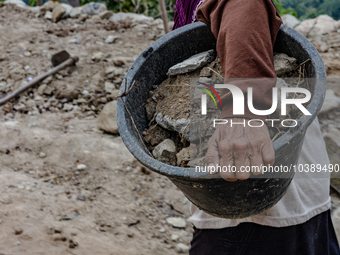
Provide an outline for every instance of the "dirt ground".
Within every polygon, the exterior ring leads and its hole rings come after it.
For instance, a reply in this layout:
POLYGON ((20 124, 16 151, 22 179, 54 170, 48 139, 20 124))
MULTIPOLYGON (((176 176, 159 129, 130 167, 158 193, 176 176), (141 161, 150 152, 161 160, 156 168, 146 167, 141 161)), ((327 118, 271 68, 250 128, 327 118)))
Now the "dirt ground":
MULTIPOLYGON (((105 134, 97 129, 96 118, 105 102, 99 101, 94 105, 90 98, 107 98, 98 93, 104 89, 105 81, 109 81, 119 87, 123 77, 132 62, 149 44, 162 35, 162 30, 158 29, 158 24, 148 26, 114 30, 106 30, 102 24, 80 23, 70 19, 55 24, 12 6, 0 8, 0 82, 8 83, 1 88, 3 93, 12 91, 23 83, 51 68, 50 59, 51 55, 65 48, 70 54, 79 56, 80 60, 70 75, 61 73, 62 77, 54 77, 49 86, 55 88, 55 95, 59 88, 77 87, 77 94, 73 100, 85 99, 84 103, 78 104, 79 108, 69 112, 59 105, 46 109, 41 106, 51 97, 37 94, 37 88, 24 94, 20 99, 2 107, 1 115, 0 152, 0 254, 168 254, 177 254, 175 247, 179 242, 188 245, 191 239, 192 228, 189 222, 184 229, 174 228, 164 220, 171 216, 185 219, 189 216, 188 209, 188 202, 177 188, 164 177, 155 174, 140 166, 126 148, 119 137, 105 134), (83 28, 66 36, 58 36, 45 30, 58 30, 73 26, 83 28), (110 66, 117 66, 115 77, 106 78, 105 69, 110 66), (118 36, 114 44, 104 44, 108 35, 118 36), (92 55, 98 52, 104 53, 101 60, 92 60, 92 55), (90 97, 80 97, 85 89, 89 92, 90 97), (113 64, 118 60, 124 62, 123 66, 113 64), (24 109, 14 110, 17 105, 24 105, 24 109), (75 38, 79 40, 78 45, 69 41, 75 38), (33 100, 36 104, 36 108, 29 108, 33 100), (66 219, 73 216, 78 216, 73 219, 66 219)), ((107 101, 113 100, 108 93, 107 101)))
MULTIPOLYGON (((48 81, 49 91, 39 85, 1 108, 0 117, 0 255, 21 254, 115 254, 177 254, 176 246, 181 243, 189 246, 192 235, 192 226, 188 221, 185 228, 175 228, 166 222, 167 217, 178 217, 186 220, 189 216, 189 202, 175 186, 166 178, 149 171, 137 163, 124 145, 120 137, 106 134, 97 129, 96 118, 106 103, 115 99, 113 93, 103 93, 112 84, 118 89, 126 72, 133 61, 148 45, 163 35, 162 24, 158 21, 147 24, 113 24, 105 22, 95 23, 88 19, 84 21, 68 19, 55 24, 43 18, 36 18, 36 14, 10 5, 0 8, 0 93, 4 95, 51 68, 50 57, 55 53, 64 49, 80 58, 77 67, 61 72, 48 81), (114 43, 106 45, 105 40, 110 34, 118 37, 114 43), (106 71, 110 67, 114 67, 113 72, 106 71)), ((336 58, 327 54, 330 73, 334 76, 340 75, 336 58)), ((333 85, 336 93, 340 94, 335 80, 333 85)))

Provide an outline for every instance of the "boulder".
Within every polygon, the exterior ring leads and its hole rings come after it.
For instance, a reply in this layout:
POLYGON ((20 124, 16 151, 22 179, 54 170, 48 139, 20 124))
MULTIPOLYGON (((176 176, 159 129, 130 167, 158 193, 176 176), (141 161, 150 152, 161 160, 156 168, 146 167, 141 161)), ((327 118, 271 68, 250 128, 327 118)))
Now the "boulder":
POLYGON ((319 114, 326 113, 336 108, 340 107, 340 97, 336 96, 334 91, 330 89, 329 88, 326 92, 325 100, 321 109, 319 113, 319 114))
POLYGON ((46 12, 44 16, 45 19, 47 19, 51 20, 52 18, 52 12, 50 11, 46 11, 46 12))
POLYGON ((290 14, 287 14, 282 16, 283 23, 289 27, 293 28, 300 24, 301 22, 294 16, 290 14))
POLYGON ((42 12, 53 11, 53 10, 58 3, 57 3, 53 1, 47 1, 47 2, 43 4, 40 10, 42 12))
POLYGON ((14 4, 19 7, 22 8, 26 8, 27 6, 24 1, 20 0, 5 0, 4 3, 7 4, 14 4))
POLYGON ((98 14, 101 19, 106 20, 104 19, 109 19, 113 14, 113 12, 111 11, 104 11, 98 14))
POLYGON ((149 17, 142 14, 130 13, 119 12, 114 14, 110 17, 110 20, 116 22, 127 20, 138 23, 152 22, 155 20, 151 17, 149 17))
POLYGON ((105 4, 94 2, 90 2, 90 3, 83 5, 81 10, 83 14, 92 15, 96 15, 102 12, 107 11, 107 8, 105 4))
POLYGON ((309 36, 313 37, 329 33, 330 32, 335 31, 338 27, 338 22, 336 21, 331 17, 327 15, 321 15, 314 19, 308 19, 303 21, 298 25, 295 27, 295 31, 296 30, 305 36, 309 36))
POLYGON ((277 76, 281 76, 294 70, 297 66, 297 60, 294 58, 290 57, 284 53, 274 54, 274 65, 277 76))
POLYGON ((176 164, 176 147, 173 141, 169 139, 167 139, 165 140, 156 146, 152 153, 155 158, 156 159, 166 164, 173 165, 175 166, 176 164))
POLYGON ((208 50, 210 51, 203 52, 195 55, 180 63, 173 66, 168 70, 167 75, 174 76, 191 72, 199 69, 214 60, 216 55, 214 50, 208 50))
POLYGON ((58 22, 66 12, 66 8, 63 5, 59 4, 53 9, 52 16, 52 21, 54 22, 58 22))
POLYGON ((102 19, 98 16, 100 15, 94 15, 91 17, 91 21, 95 24, 103 22, 102 21, 102 19))
POLYGON ((72 18, 79 18, 81 16, 82 12, 82 7, 76 7, 72 9, 69 15, 71 19, 72 18))
POLYGON ((69 17, 71 12, 72 12, 73 8, 71 5, 63 3, 60 4, 66 9, 64 14, 62 16, 62 20, 63 18, 67 18, 69 17))
POLYGON ((99 129, 104 131, 108 133, 114 134, 118 134, 118 128, 116 119, 116 115, 117 101, 112 101, 108 103, 107 103, 100 114, 97 119, 97 125, 99 129))

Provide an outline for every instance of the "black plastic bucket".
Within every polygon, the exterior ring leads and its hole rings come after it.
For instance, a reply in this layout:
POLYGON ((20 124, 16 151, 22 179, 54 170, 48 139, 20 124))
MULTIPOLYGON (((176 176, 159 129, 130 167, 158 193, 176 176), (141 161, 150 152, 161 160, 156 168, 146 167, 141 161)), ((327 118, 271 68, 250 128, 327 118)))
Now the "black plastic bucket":
MULTIPOLYGON (((214 216, 226 218, 243 218, 260 213, 269 208, 279 201, 285 193, 294 175, 294 171, 288 174, 266 174, 264 178, 257 179, 253 178, 245 181, 228 182, 220 178, 213 177, 206 173, 197 173, 191 168, 183 168, 167 165, 152 158, 142 143, 140 138, 148 123, 144 106, 148 97, 149 92, 154 84, 159 84, 167 78, 166 74, 169 68, 195 54, 215 48, 216 41, 208 26, 200 22, 196 22, 173 31, 164 36, 152 44, 138 57, 129 70, 126 76, 127 83, 121 87, 120 93, 131 87, 133 81, 136 80, 136 86, 124 99, 126 105, 131 113, 140 136, 137 133, 133 124, 120 99, 118 100, 117 117, 119 132, 125 144, 132 154, 143 164, 157 173, 167 176, 184 194, 192 203, 202 210, 214 216)), ((275 52, 285 53, 296 58, 299 64, 311 58, 311 61, 305 65, 310 78, 314 78, 309 85, 313 96, 308 109, 312 116, 303 116, 299 121, 299 125, 274 142, 274 148, 276 153, 275 165, 285 165, 296 164, 300 154, 303 141, 307 128, 315 118, 322 105, 326 89, 326 74, 323 62, 319 54, 312 44, 304 37, 294 30, 282 24, 275 47, 275 52)))

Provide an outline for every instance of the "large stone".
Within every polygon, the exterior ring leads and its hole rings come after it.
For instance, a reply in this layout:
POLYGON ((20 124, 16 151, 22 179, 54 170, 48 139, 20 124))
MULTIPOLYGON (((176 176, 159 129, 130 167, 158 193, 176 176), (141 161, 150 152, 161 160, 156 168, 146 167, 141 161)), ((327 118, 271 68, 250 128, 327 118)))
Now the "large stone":
POLYGON ((44 16, 45 19, 51 20, 52 18, 52 12, 50 11, 46 11, 45 15, 44 16))
POLYGON ((63 5, 59 4, 53 9, 52 16, 52 21, 54 22, 58 22, 66 12, 66 8, 63 5))
POLYGON ((186 119, 184 118, 176 120, 174 120, 168 117, 169 116, 164 116, 160 113, 159 112, 156 116, 156 123, 157 123, 162 127, 166 129, 171 131, 175 131, 181 133, 186 138, 188 138, 189 134, 189 127, 190 119, 186 119))
POLYGON ((177 166, 182 167, 188 166, 187 165, 190 160, 190 147, 186 147, 188 148, 183 148, 180 152, 176 154, 177 162, 177 166))
POLYGON ((113 12, 111 11, 106 11, 102 12, 98 14, 101 19, 106 20, 104 19, 109 19, 113 14, 113 12))
POLYGON ((152 153, 155 158, 160 161, 167 164, 176 166, 176 149, 175 145, 173 141, 169 139, 166 139, 161 143, 156 146, 152 153))
POLYGON ((295 27, 295 31, 296 30, 305 36, 307 36, 307 35, 312 37, 322 35, 334 31, 338 28, 338 22, 336 21, 331 17, 327 15, 321 15, 314 19, 308 19, 303 21, 298 25, 295 27))
POLYGON ((283 53, 279 53, 274 55, 274 61, 275 71, 278 77, 295 70, 294 69, 297 67, 297 60, 294 58, 287 55, 283 53))
POLYGON ((94 15, 91 17, 91 21, 95 24, 103 22, 102 21, 102 19, 98 16, 100 15, 94 15))
POLYGON ((5 0, 5 2, 3 3, 8 4, 14 4, 19 7, 22 8, 26 8, 27 6, 24 1, 20 0, 5 0))
POLYGON ((116 36, 110 35, 109 35, 105 41, 106 44, 109 44, 114 43, 117 38, 116 36))
POLYGON ((108 79, 113 79, 115 76, 115 72, 117 68, 113 66, 109 66, 111 67, 107 67, 105 71, 105 74, 108 79))
POLYGON ((177 244, 175 249, 177 253, 183 253, 188 254, 188 253, 190 249, 190 247, 184 244, 180 243, 177 244))
POLYGON ((150 17, 140 14, 132 13, 128 13, 120 12, 113 14, 110 18, 110 20, 116 22, 127 20, 138 23, 152 22, 155 20, 151 17, 150 17))
POLYGON ((166 219, 166 222, 176 228, 185 228, 186 226, 186 222, 183 218, 175 217, 170 217, 166 219))
POLYGON ((97 52, 93 54, 91 58, 92 60, 98 62, 104 59, 105 58, 105 54, 101 52, 97 52))
POLYGON ((107 8, 105 4, 95 2, 91 2, 82 6, 82 13, 89 15, 96 15, 102 12, 107 11, 107 8))
POLYGON ((319 114, 323 113, 327 113, 327 112, 339 107, 340 107, 340 97, 337 97, 334 92, 335 91, 328 89, 326 92, 325 100, 321 109, 319 113, 319 114))
POLYGON ((45 88, 46 90, 47 85, 45 84, 41 84, 43 85, 40 85, 37 91, 37 92, 41 97, 44 93, 45 88))
POLYGON ((283 15, 282 18, 284 24, 292 28, 293 28, 300 24, 300 21, 294 16, 290 14, 285 14, 287 15, 283 15))
MULTIPOLYGON (((55 97, 58 99, 67 99, 68 101, 72 101, 73 99, 77 99, 80 92, 78 88, 70 84, 66 85, 64 85, 59 87, 58 86, 56 90, 55 97)), ((44 95, 46 92, 46 90, 49 86, 44 90, 44 95)))
POLYGON ((204 66, 215 59, 215 52, 214 50, 211 50, 197 54, 182 62, 173 66, 168 70, 167 74, 171 76, 188 73, 196 70, 204 66))
POLYGON ((52 11, 57 4, 56 2, 50 0, 43 4, 40 10, 41 12, 52 11))
POLYGON ((115 85, 113 83, 106 81, 105 84, 104 83, 106 93, 110 93, 111 94, 115 89, 116 91, 115 85))
POLYGON ((116 119, 116 115, 117 101, 112 101, 108 103, 107 103, 100 114, 97 119, 97 125, 99 129, 104 131, 108 133, 114 134, 118 134, 118 128, 116 119))
POLYGON ((71 12, 72 12, 73 8, 71 5, 63 3, 60 4, 65 8, 65 12, 62 16, 62 20, 63 18, 67 18, 69 17, 71 12))
POLYGON ((72 18, 79 18, 81 16, 82 12, 82 7, 75 7, 77 8, 73 8, 69 15, 71 19, 72 18))

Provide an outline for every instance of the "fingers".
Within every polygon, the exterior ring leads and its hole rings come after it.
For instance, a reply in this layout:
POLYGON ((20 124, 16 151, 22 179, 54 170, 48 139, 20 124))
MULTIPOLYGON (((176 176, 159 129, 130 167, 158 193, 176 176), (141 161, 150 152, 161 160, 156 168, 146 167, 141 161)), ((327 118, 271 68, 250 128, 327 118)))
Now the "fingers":
POLYGON ((219 163, 219 153, 216 140, 215 140, 213 136, 209 141, 208 145, 208 149, 206 155, 205 160, 208 167, 208 172, 209 170, 210 174, 213 174, 217 172, 217 167, 219 163))
POLYGON ((262 154, 260 153, 255 153, 257 154, 251 157, 250 156, 250 161, 251 169, 252 173, 257 176, 258 175, 262 174, 262 170, 263 164, 262 154))
POLYGON ((236 178, 240 180, 245 180, 249 178, 251 174, 251 172, 245 167, 249 166, 250 168, 250 158, 249 160, 250 152, 250 144, 248 140, 244 138, 239 138, 241 139, 236 139, 233 143, 234 164, 236 168, 236 178))
POLYGON ((248 165, 250 168, 250 161, 249 157, 245 156, 242 160, 240 157, 236 157, 235 160, 235 165, 237 170, 236 174, 236 178, 240 180, 247 180, 251 175, 251 171, 249 171, 248 167, 247 169, 248 165))
POLYGON ((263 161, 266 166, 270 165, 271 167, 274 164, 275 160, 275 152, 271 140, 270 140, 263 146, 262 151, 262 155, 263 161))
POLYGON ((219 144, 219 148, 221 156, 220 163, 221 169, 220 176, 227 181, 233 182, 238 180, 237 179, 234 172, 231 169, 232 166, 234 166, 233 151, 231 145, 230 145, 228 140, 224 140, 219 144))

